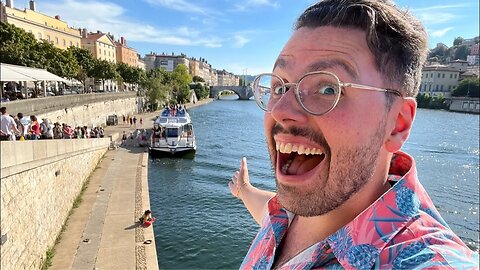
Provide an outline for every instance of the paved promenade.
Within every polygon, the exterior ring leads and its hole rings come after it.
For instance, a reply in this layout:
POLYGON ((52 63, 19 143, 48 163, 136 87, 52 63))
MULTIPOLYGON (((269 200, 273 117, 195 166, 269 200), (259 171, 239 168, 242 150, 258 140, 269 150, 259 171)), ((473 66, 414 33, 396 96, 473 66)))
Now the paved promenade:
MULTIPOLYGON (((114 150, 109 150, 90 177, 88 186, 84 193, 79 207, 73 210, 61 239, 56 246, 51 269, 159 269, 152 226, 144 228, 139 224, 138 219, 146 209, 150 209, 147 174, 148 156, 146 148, 120 147, 114 150)), ((124 124, 120 115, 119 125, 106 127, 105 132, 107 136, 117 134, 119 140, 124 130, 127 134, 138 128, 150 129, 153 125, 153 120, 160 112, 137 114, 137 125, 124 124), (143 125, 139 124, 139 118, 143 118, 143 125)), ((203 100, 194 104, 187 104, 187 108, 202 105, 212 100, 203 100)))

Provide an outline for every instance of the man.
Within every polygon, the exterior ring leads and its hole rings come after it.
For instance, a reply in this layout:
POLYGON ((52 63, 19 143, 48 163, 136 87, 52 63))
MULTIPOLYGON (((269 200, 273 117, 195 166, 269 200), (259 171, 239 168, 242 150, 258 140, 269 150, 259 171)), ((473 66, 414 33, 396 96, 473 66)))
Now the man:
POLYGON ((17 134, 20 132, 17 128, 15 121, 7 112, 6 107, 1 107, 0 110, 1 114, 0 121, 0 140, 4 141, 8 140, 15 141, 16 139, 15 134, 17 134))
POLYGON ((450 229, 441 217, 417 178, 414 159, 400 150, 409 135, 416 112, 416 95, 427 50, 426 32, 418 21, 389 2, 377 0, 328 0, 313 4, 298 18, 293 34, 282 50, 271 74, 261 74, 252 85, 257 103, 265 112, 264 126, 269 153, 276 176, 277 193, 257 189, 250 184, 246 160, 242 160, 240 170, 235 173, 229 185, 232 194, 241 199, 261 228, 240 268, 266 269, 271 268, 294 269, 324 268, 349 269, 474 268, 478 268, 478 254, 471 251, 450 229))

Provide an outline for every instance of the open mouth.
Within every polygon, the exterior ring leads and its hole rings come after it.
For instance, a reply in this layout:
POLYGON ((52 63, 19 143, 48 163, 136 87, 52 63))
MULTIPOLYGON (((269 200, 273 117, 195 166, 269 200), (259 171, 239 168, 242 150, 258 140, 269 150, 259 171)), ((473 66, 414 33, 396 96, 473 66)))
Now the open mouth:
POLYGON ((325 153, 320 149, 312 147, 307 147, 301 144, 294 144, 290 143, 276 142, 277 156, 277 165, 283 175, 302 175, 307 173, 311 171, 316 167, 323 161, 325 157, 325 153))

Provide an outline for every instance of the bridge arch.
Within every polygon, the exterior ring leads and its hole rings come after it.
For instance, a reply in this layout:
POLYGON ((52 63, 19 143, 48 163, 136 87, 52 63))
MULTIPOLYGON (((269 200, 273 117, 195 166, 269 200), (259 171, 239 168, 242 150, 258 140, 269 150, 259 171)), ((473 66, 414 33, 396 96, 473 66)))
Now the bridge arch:
POLYGON ((216 97, 219 93, 228 90, 230 90, 234 92, 238 95, 240 100, 246 100, 250 99, 253 95, 253 92, 250 86, 212 86, 210 89, 210 97, 212 98, 216 97))

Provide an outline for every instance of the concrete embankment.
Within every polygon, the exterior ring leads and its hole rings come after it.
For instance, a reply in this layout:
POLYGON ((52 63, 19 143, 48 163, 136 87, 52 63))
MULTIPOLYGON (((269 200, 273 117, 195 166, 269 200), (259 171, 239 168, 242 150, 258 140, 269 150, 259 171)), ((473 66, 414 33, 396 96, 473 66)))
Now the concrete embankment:
MULTIPOLYGON (((158 265, 153 231, 153 227, 144 228, 137 222, 143 211, 150 208, 148 185, 148 154, 144 148, 121 148, 107 151, 111 139, 76 139, 62 140, 1 142, 1 232, 2 236, 1 257, 1 269, 38 269, 45 258, 46 252, 53 246, 58 235, 63 231, 55 248, 52 269, 158 269, 158 265), (71 215, 65 224, 69 212, 88 178, 89 183, 84 191, 81 204, 77 201, 71 215)), ((117 141, 124 130, 128 133, 135 128, 151 129, 155 117, 159 112, 134 115, 139 119, 143 118, 143 125, 134 125, 122 124, 106 128, 106 135, 117 141)), ((187 104, 187 108, 197 107, 212 100, 201 100, 195 104, 187 104)))
POLYGON ((0 181, 1 199, 1 221, 0 225, 2 238, 1 249, 1 269, 39 269, 47 250, 53 245, 71 208, 85 181, 95 168, 101 158, 107 150, 110 139, 78 140, 21 141, 14 142, 4 141, 0 142, 1 154, 1 177, 0 181))

